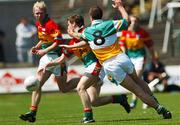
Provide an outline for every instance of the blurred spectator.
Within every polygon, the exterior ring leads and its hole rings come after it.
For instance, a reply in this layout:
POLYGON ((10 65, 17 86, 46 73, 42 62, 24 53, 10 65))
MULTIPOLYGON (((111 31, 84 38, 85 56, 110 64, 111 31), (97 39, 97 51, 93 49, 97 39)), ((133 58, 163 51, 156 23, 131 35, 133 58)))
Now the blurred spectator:
POLYGON ((168 85, 168 82, 167 81, 169 77, 165 70, 165 68, 164 64, 157 59, 158 66, 157 68, 153 62, 151 62, 148 64, 147 65, 145 68, 143 76, 145 81, 147 81, 149 83, 155 79, 158 78, 159 82, 157 83, 162 83, 163 87, 160 91, 162 91, 166 89, 168 85))
POLYGON ((5 63, 5 57, 3 44, 4 44, 5 35, 4 31, 0 30, 0 63, 2 63, 4 67, 5 63))
POLYGON ((33 59, 32 61, 32 54, 30 53, 30 49, 32 48, 34 41, 35 43, 35 38, 37 31, 35 26, 29 23, 28 19, 26 17, 22 17, 24 18, 21 18, 20 22, 16 27, 16 32, 17 36, 16 41, 17 57, 19 62, 25 62, 32 63, 33 59))

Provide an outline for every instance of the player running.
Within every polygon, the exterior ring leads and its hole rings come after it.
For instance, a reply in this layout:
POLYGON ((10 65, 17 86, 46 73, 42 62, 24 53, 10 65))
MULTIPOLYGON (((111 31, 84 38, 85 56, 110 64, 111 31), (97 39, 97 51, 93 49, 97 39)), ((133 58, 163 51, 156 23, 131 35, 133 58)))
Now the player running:
POLYGON ((38 90, 32 92, 32 96, 31 103, 30 111, 25 114, 20 115, 19 118, 25 121, 34 122, 35 122, 36 118, 36 115, 41 98, 41 89, 44 84, 52 74, 55 75, 55 81, 56 81, 59 88, 62 92, 66 92, 75 88, 77 84, 73 84, 73 83, 77 83, 77 79, 74 79, 65 84, 62 84, 66 82, 66 71, 65 66, 64 64, 51 67, 47 68, 45 72, 43 70, 46 64, 57 58, 61 55, 61 48, 57 46, 62 42, 62 38, 60 30, 57 24, 51 19, 48 16, 46 8, 44 1, 39 1, 41 2, 36 2, 33 7, 33 13, 36 20, 36 24, 38 31, 39 42, 36 46, 31 49, 32 53, 36 55, 41 57, 40 60, 37 72, 37 76, 39 81, 40 81, 40 86, 38 90))
MULTIPOLYGON (((117 103, 122 105, 129 114, 130 110, 130 107, 127 101, 127 99, 126 95, 119 95, 107 96, 99 97, 100 89, 102 82, 99 78, 99 74, 101 69, 101 65, 100 64, 88 45, 86 45, 80 48, 76 48, 68 50, 68 53, 67 53, 56 59, 46 65, 46 68, 50 66, 58 65, 64 62, 65 56, 65 55, 69 54, 73 54, 79 58, 83 63, 85 68, 85 72, 83 76, 81 77, 79 82, 77 86, 77 90, 80 96, 81 94, 82 93, 86 93, 82 96, 81 96, 82 100, 89 100, 90 98, 90 102, 86 102, 91 106, 88 107, 95 106, 99 106, 111 103, 117 103)), ((83 32, 84 28, 84 20, 82 16, 78 15, 73 15, 68 18, 68 32, 71 33, 73 29, 74 30, 78 31, 79 33, 83 32)), ((87 123, 94 122, 92 108, 88 108, 83 102, 84 110, 84 117, 82 121, 83 123, 87 123)), ((69 44, 70 46, 80 42, 78 39, 74 38, 69 42, 69 44)))
MULTIPOLYGON (((112 0, 113 2, 113 7, 118 9, 123 18, 122 20, 113 20, 103 21, 102 18, 103 13, 101 8, 97 6, 93 7, 90 8, 89 14, 91 22, 91 26, 88 27, 80 34, 76 32, 72 33, 75 37, 83 38, 85 41, 80 42, 73 46, 67 46, 65 47, 70 48, 79 47, 85 45, 88 43, 90 47, 96 56, 99 61, 102 65, 104 70, 110 81, 117 85, 120 85, 132 92, 138 97, 145 103, 154 108, 158 113, 158 114, 163 115, 164 120, 165 119, 171 119, 172 117, 171 112, 167 110, 164 106, 161 105, 155 100, 153 95, 151 91, 149 91, 148 85, 142 80, 138 77, 134 68, 134 66, 126 54, 121 51, 118 40, 117 32, 124 30, 122 29, 127 29, 128 25, 128 15, 122 4, 122 0, 112 0), (144 84, 145 87, 143 89, 142 86, 138 83, 144 84)), ((90 107, 87 108, 91 108, 88 104, 91 100, 84 100, 81 98, 82 103, 90 107)), ((79 93, 81 97, 82 97, 86 94, 83 93, 79 93)))

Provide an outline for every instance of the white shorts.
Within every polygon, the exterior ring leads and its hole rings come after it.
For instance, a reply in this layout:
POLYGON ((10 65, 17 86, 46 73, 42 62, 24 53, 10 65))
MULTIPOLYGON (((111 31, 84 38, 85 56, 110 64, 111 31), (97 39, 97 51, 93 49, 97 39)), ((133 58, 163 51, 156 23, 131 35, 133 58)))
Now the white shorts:
MULTIPOLYGON (((45 54, 45 55, 41 57, 40 62, 39 60, 38 72, 44 68, 46 64, 59 57, 57 54, 45 54)), ((54 74, 56 76, 60 76, 61 74, 61 70, 60 65, 55 65, 57 66, 48 67, 47 70, 51 72, 53 73, 51 74, 54 74)))
POLYGON ((102 66, 101 65, 99 62, 93 62, 93 63, 89 65, 89 66, 85 68, 85 72, 84 75, 89 76, 87 75, 99 76, 100 71, 102 66))
POLYGON ((144 57, 138 57, 136 58, 130 58, 130 59, 134 65, 136 71, 137 70, 143 70, 144 65, 144 61, 145 61, 144 57))
POLYGON ((118 85, 123 81, 126 76, 126 74, 132 74, 134 70, 134 66, 132 62, 131 62, 129 58, 126 54, 122 53, 123 54, 120 54, 108 60, 107 60, 103 63, 103 67, 106 75, 107 75, 107 77, 111 82, 116 84, 117 85, 118 85))

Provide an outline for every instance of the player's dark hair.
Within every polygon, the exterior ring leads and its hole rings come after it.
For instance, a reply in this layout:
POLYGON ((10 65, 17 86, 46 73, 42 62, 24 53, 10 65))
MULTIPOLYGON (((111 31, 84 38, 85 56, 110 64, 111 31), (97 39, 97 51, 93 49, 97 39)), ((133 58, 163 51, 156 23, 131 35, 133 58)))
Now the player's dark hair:
POLYGON ((74 23, 74 21, 76 25, 80 27, 84 25, 84 18, 80 15, 75 14, 77 15, 73 15, 69 17, 68 17, 67 21, 70 21, 70 23, 74 23))
POLYGON ((97 20, 98 19, 102 19, 103 13, 102 9, 98 6, 95 6, 91 7, 89 11, 89 15, 90 15, 92 19, 97 20))

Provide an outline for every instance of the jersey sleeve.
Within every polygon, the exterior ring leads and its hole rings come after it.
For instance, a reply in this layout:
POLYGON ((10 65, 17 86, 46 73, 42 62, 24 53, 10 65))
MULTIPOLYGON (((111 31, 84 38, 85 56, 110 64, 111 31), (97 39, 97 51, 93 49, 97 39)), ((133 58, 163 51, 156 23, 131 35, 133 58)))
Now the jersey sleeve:
POLYGON ((115 20, 113 21, 114 25, 114 28, 118 31, 116 32, 120 31, 125 30, 128 28, 128 21, 127 23, 126 19, 121 19, 123 20, 115 20))

